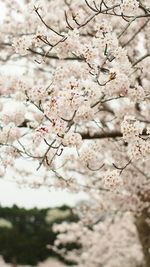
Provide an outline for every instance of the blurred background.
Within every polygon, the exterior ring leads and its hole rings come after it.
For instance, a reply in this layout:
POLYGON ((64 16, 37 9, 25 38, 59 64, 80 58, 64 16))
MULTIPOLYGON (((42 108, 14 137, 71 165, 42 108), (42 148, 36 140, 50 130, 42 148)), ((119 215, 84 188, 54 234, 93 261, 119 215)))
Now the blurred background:
MULTIPOLYGON (((61 207, 57 208, 47 208, 41 209, 35 208, 29 209, 21 208, 16 205, 11 206, 13 207, 4 207, 0 206, 0 267, 13 266, 13 267, 20 266, 32 266, 45 267, 51 266, 55 267, 60 266, 65 266, 65 260, 59 255, 52 250, 51 247, 53 245, 57 235, 53 232, 52 227, 54 223, 60 223, 64 221, 77 221, 78 218, 74 215, 73 215, 71 207, 65 205, 61 207)), ((67 249, 71 249, 77 245, 71 243, 67 249)))

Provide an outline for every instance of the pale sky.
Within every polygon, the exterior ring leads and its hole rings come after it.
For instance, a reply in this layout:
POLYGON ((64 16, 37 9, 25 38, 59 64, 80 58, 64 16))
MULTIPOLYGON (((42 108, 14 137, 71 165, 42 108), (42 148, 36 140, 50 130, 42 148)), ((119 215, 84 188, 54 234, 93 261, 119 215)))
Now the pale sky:
POLYGON ((67 192, 63 191, 55 191, 54 189, 50 191, 48 191, 48 189, 43 187, 38 189, 24 188, 23 187, 19 188, 17 184, 14 182, 8 181, 2 178, 1 180, 0 178, 0 205, 3 206, 11 206, 15 204, 21 207, 30 208, 35 207, 42 208, 60 206, 64 204, 70 205, 72 206, 79 201, 84 198, 85 198, 85 194, 81 193, 75 194, 71 194, 67 192))

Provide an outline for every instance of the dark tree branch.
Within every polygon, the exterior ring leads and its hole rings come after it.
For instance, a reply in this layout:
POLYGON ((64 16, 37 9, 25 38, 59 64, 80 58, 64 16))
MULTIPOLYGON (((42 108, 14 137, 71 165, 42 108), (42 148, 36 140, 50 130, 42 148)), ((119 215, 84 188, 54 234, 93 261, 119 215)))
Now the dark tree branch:
POLYGON ((96 133, 92 135, 91 135, 88 133, 81 133, 82 139, 99 139, 110 138, 114 138, 121 137, 123 136, 121 132, 119 131, 112 131, 110 132, 100 133, 96 133))
POLYGON ((132 64, 133 68, 135 66, 146 58, 149 57, 150 57, 150 53, 148 53, 146 54, 137 60, 132 64))
MULTIPOLYGON (((92 135, 89 134, 91 133, 80 133, 82 137, 82 139, 90 139, 88 140, 95 139, 101 139, 110 138, 115 139, 113 138, 123 137, 123 134, 119 131, 112 131, 108 132, 96 133, 92 135)), ((144 129, 142 134, 143 136, 147 136, 146 131, 146 129, 144 129)))

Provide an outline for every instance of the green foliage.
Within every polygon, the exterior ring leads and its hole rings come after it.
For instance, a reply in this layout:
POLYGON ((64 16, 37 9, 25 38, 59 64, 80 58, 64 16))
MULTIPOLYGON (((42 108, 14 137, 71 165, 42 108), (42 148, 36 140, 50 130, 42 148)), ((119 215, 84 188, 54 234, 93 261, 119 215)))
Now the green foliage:
POLYGON ((5 227, 0 227, 0 253, 3 257, 6 262, 11 262, 15 261, 20 264, 25 264, 36 265, 40 261, 42 261, 52 256, 60 258, 54 252, 47 248, 47 245, 52 245, 57 235, 52 231, 52 227, 53 223, 60 223, 65 220, 69 221, 73 221, 77 219, 71 212, 69 208, 64 206, 57 210, 57 218, 55 216, 50 218, 50 216, 53 216, 53 213, 56 215, 56 210, 50 213, 50 209, 42 209, 40 210, 36 208, 28 210, 22 208, 18 208, 16 205, 11 208, 4 208, 0 207, 0 218, 3 220, 7 220, 12 226, 11 228, 5 227), (49 221, 46 220, 48 214, 49 214, 49 221), (63 210, 66 216, 62 216, 63 210), (60 218, 59 215, 59 209, 60 211, 60 218))

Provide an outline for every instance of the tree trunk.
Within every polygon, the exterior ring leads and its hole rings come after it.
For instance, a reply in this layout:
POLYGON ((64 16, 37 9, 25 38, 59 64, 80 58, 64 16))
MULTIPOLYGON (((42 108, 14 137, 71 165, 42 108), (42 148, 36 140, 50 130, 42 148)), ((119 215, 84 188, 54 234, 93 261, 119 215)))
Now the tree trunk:
POLYGON ((15 256, 12 260, 12 267, 17 267, 17 262, 15 256))
POLYGON ((144 209, 142 213, 136 220, 136 224, 138 232, 139 238, 143 248, 143 252, 145 257, 145 263, 144 267, 150 267, 150 226, 146 221, 147 217, 148 218, 150 219, 150 217, 148 213, 147 209, 144 209))

